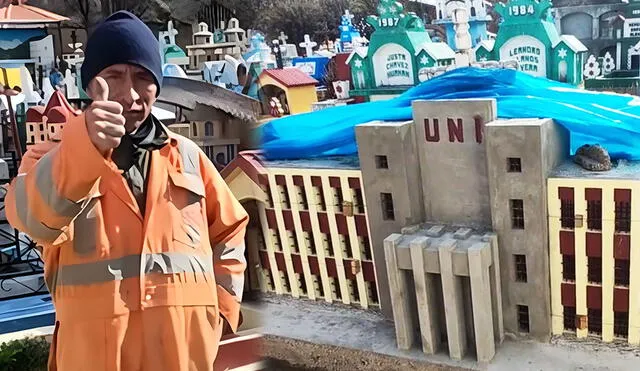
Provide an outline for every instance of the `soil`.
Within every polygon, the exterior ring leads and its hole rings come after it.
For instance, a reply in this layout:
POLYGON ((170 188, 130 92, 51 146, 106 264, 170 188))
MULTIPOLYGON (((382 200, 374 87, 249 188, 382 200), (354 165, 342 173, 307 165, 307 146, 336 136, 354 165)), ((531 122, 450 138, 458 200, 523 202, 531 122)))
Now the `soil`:
POLYGON ((301 341, 271 336, 264 336, 263 349, 263 355, 268 362, 269 366, 268 370, 275 371, 368 371, 372 370, 381 371, 408 371, 412 370, 429 371, 466 371, 465 369, 419 362, 339 347, 320 345, 301 341))

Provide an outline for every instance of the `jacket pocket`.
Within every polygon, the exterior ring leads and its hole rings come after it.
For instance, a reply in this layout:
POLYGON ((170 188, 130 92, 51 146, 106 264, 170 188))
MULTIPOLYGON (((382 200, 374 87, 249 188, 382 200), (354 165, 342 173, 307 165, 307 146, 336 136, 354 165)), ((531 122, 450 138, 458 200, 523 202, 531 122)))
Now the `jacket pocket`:
POLYGON ((82 210, 75 219, 73 223, 73 238, 72 243, 74 252, 81 256, 87 256, 97 252, 97 236, 100 227, 102 212, 102 207, 101 203, 102 193, 95 193, 88 197, 83 206, 82 210))
POLYGON ((172 214, 173 236, 174 240, 192 247, 196 247, 201 246, 203 240, 208 234, 206 230, 207 226, 204 208, 204 203, 205 189, 202 180, 196 175, 180 173, 170 173, 170 177, 172 185, 170 189, 170 201, 173 206, 172 214))

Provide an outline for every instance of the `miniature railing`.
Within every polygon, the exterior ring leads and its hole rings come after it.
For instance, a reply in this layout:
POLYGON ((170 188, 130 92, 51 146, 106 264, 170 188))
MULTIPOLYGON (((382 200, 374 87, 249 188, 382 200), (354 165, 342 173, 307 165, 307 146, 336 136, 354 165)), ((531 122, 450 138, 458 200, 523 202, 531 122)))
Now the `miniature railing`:
MULTIPOLYGON (((41 276, 44 272, 43 267, 43 263, 38 252, 36 243, 10 226, 7 220, 3 218, 0 222, 0 252, 0 301, 25 297, 40 294, 44 294, 48 292, 44 279, 37 278, 34 285, 25 283, 25 278, 32 276, 41 276), (10 293, 19 287, 22 293, 14 295, 10 293), (10 231, 3 228, 4 226, 8 226, 10 231)), ((0 186, 0 212, 4 212, 4 201, 6 193, 6 188, 0 186)))

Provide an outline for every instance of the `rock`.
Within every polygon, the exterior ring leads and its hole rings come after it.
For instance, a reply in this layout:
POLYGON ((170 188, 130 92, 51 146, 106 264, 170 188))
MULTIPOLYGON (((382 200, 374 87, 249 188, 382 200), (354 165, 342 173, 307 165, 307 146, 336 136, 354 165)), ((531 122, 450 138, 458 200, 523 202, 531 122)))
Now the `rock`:
POLYGON ((598 144, 592 145, 587 144, 578 149, 574 157, 574 162, 578 164, 585 169, 591 171, 607 171, 612 169, 612 163, 608 151, 598 144))

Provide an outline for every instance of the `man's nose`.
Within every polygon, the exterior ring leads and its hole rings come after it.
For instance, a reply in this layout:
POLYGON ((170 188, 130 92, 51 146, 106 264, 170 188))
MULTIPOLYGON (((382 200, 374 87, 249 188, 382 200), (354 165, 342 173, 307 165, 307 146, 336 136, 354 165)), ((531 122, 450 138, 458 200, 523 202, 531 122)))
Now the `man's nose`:
POLYGON ((122 89, 123 93, 123 98, 126 108, 130 108, 134 103, 140 99, 140 95, 136 91, 133 79, 131 76, 128 76, 124 79, 122 89))

